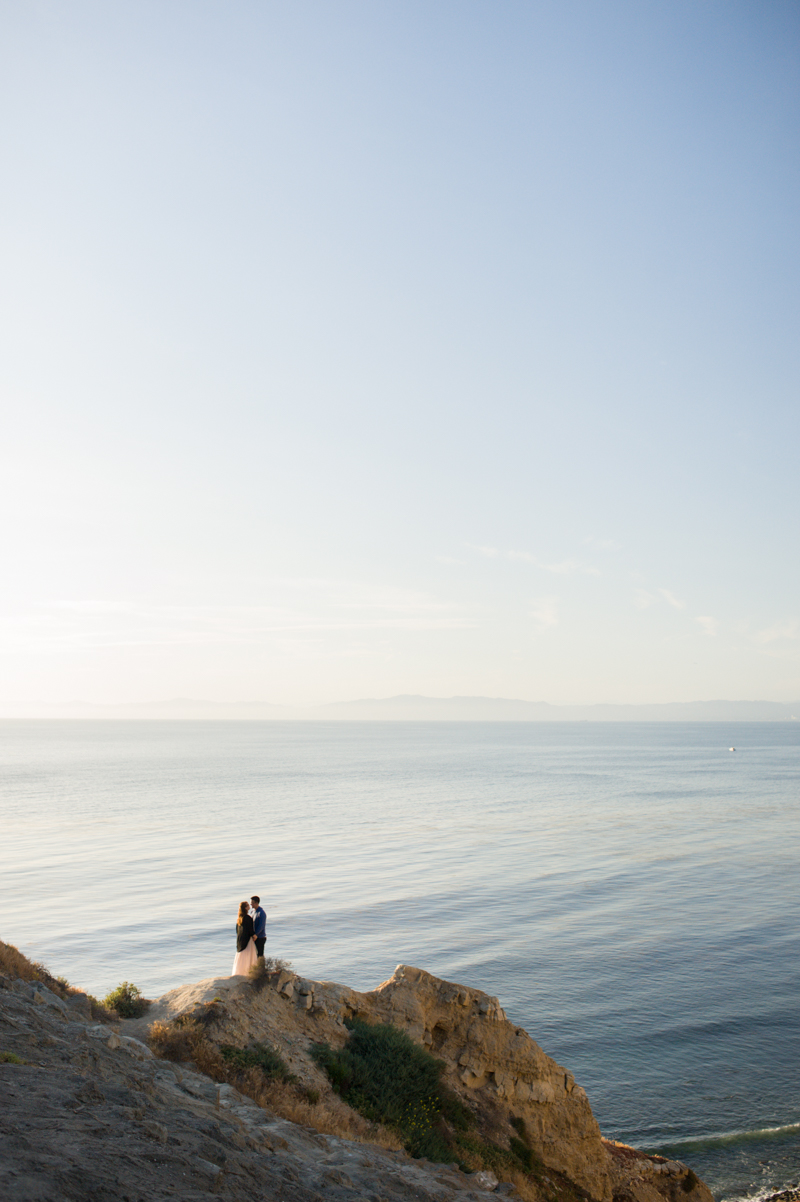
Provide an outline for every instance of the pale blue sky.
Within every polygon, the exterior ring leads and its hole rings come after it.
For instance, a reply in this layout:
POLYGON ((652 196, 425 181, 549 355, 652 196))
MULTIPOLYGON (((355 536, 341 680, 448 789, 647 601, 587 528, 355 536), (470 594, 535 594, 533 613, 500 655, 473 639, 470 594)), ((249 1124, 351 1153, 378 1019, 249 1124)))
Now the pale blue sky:
POLYGON ((0 4, 2 380, 0 702, 145 700, 179 696, 306 703, 408 692, 486 694, 570 702, 800 697, 800 557, 798 553, 798 125, 800 9, 796 3, 346 2, 14 2, 0 4))

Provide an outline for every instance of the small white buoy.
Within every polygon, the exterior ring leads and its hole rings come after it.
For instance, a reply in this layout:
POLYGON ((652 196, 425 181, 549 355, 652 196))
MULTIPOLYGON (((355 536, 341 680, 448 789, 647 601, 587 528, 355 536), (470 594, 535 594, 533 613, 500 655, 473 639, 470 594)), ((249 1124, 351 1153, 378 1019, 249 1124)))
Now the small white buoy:
POLYGON ((731 752, 735 752, 736 750, 736 748, 734 747, 730 747, 729 750, 731 752))

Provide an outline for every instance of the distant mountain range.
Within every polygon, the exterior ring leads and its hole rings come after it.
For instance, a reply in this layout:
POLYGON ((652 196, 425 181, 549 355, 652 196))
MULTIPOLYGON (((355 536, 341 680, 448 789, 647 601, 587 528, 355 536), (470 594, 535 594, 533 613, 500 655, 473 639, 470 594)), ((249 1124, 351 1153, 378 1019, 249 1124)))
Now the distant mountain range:
POLYGON ((310 707, 293 707, 261 702, 241 702, 227 703, 181 698, 166 701, 101 705, 76 701, 62 704, 31 703, 24 707, 0 707, 0 717, 64 719, 231 720, 492 721, 550 722, 555 721, 633 722, 652 721, 783 721, 800 720, 800 703, 717 700, 673 703, 562 705, 513 699, 463 696, 440 698, 417 695, 399 695, 390 698, 362 699, 310 707))
POLYGON ((331 705, 324 707, 330 717, 405 720, 561 721, 782 721, 800 717, 800 704, 794 705, 764 701, 710 701, 635 705, 629 704, 557 705, 513 699, 478 697, 433 698, 415 695, 403 695, 385 699, 368 699, 331 705))

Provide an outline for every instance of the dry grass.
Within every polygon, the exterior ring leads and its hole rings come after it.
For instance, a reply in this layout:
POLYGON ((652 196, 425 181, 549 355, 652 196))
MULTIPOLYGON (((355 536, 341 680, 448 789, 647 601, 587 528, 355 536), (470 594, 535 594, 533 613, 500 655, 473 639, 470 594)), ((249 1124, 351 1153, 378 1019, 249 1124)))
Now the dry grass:
POLYGON ((541 1188, 534 1183, 528 1175, 521 1171, 514 1169, 504 1171, 503 1176, 503 1180, 512 1182, 521 1198, 526 1202, 542 1202, 542 1193, 541 1188))
POLYGON ((0 972, 14 979, 29 981, 38 981, 44 984, 62 999, 75 992, 67 983, 52 976, 45 966, 40 963, 32 961, 12 945, 0 941, 0 972))
POLYGON ((282 971, 291 971, 292 967, 291 962, 273 957, 263 957, 258 959, 248 973, 248 977, 257 993, 271 983, 273 977, 282 971))
POLYGON ((200 1033, 194 1026, 156 1020, 152 1023, 148 1030, 147 1042, 156 1055, 160 1058, 177 1062, 193 1060, 197 1038, 200 1033))
POLYGON ((292 971, 292 966, 291 962, 280 958, 270 956, 259 958, 249 972, 248 975, 251 979, 258 979, 262 977, 276 972, 285 971, 292 971))
POLYGON ((358 1142, 371 1143, 393 1150, 401 1150, 404 1145, 396 1133, 384 1127, 366 1121, 332 1093, 321 1096, 313 1090, 312 1097, 316 1094, 315 1100, 310 1099, 306 1090, 295 1083, 276 1080, 266 1081, 257 1070, 251 1070, 235 1085, 265 1109, 301 1126, 312 1127, 321 1133, 358 1142))
MULTIPOLYGON (((0 941, 0 972, 13 979, 33 982, 39 981, 63 1000, 84 993, 69 984, 65 978, 55 978, 43 964, 32 961, 12 945, 0 941)), ((90 1003, 93 1017, 106 1021, 116 1021, 118 1016, 103 1005, 90 995, 86 995, 90 1003)))
POLYGON ((320 1091, 308 1089, 296 1082, 270 1079, 257 1068, 239 1069, 224 1059, 217 1047, 206 1038, 203 1022, 192 1019, 180 1018, 173 1022, 155 1021, 148 1030, 148 1042, 155 1054, 162 1058, 180 1062, 191 1061, 201 1071, 216 1081, 230 1084, 271 1113, 303 1126, 312 1127, 321 1133, 365 1143, 371 1143, 393 1150, 402 1150, 402 1142, 394 1132, 365 1120, 331 1092, 320 1095, 320 1091))

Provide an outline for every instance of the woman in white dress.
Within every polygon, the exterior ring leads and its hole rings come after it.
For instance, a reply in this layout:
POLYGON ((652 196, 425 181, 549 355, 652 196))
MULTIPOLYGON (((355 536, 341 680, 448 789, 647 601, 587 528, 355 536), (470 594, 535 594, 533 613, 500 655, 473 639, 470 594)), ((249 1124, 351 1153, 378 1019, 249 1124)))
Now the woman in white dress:
POLYGON ((236 930, 237 937, 236 942, 237 952, 233 964, 231 976, 247 975, 252 967, 256 964, 257 956, 254 934, 254 922, 249 913, 249 905, 248 901, 242 901, 239 907, 236 930))

